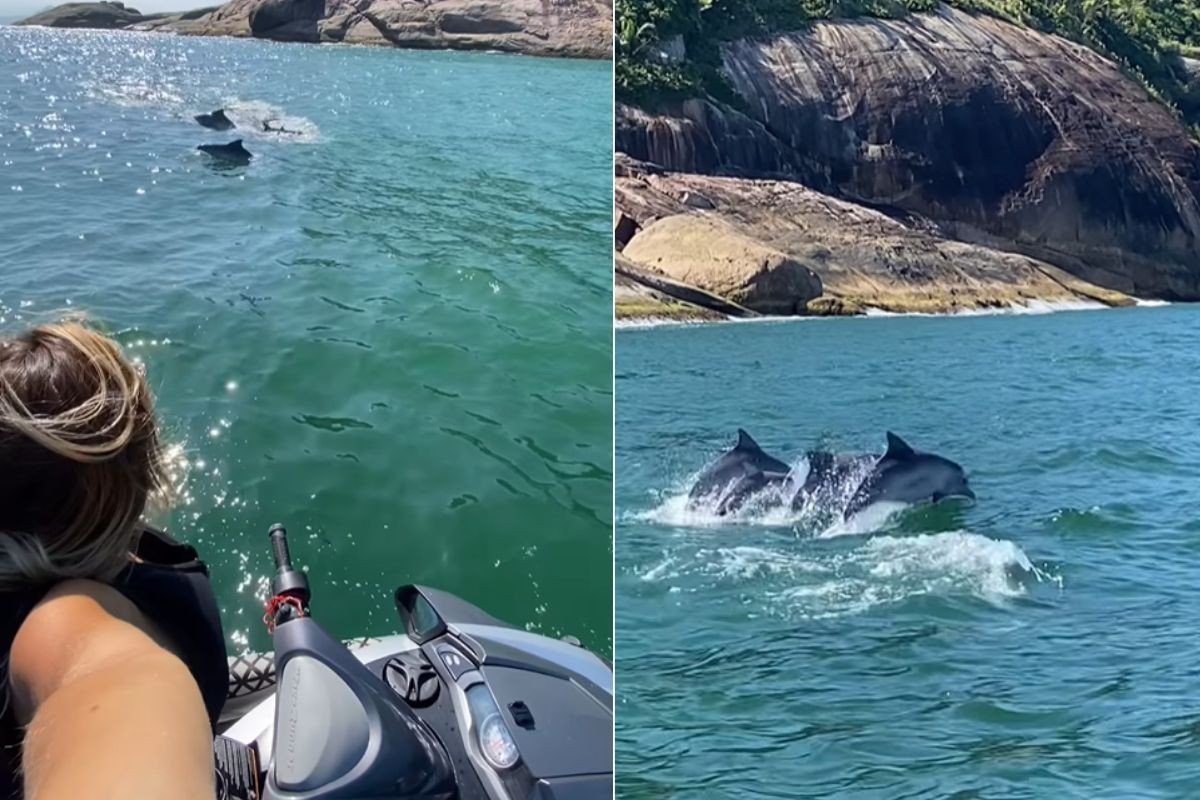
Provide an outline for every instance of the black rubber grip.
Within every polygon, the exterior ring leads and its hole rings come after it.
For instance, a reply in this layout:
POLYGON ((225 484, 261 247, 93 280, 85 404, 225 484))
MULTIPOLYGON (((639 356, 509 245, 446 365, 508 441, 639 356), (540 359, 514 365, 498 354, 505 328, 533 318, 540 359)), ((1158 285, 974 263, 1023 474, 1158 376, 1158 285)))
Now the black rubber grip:
POLYGON ((280 524, 275 524, 269 530, 269 535, 271 542, 274 560, 277 570, 292 570, 291 560, 287 542, 287 533, 285 527, 280 524))

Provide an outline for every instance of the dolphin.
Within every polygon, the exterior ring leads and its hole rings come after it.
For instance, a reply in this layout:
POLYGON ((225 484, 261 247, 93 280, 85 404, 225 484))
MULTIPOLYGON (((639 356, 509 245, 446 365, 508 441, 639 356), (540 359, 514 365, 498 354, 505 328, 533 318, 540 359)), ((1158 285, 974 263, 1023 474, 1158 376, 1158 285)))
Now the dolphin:
POLYGON ((278 127, 271 127, 270 123, 277 120, 264 120, 262 123, 262 129, 264 132, 297 135, 301 132, 300 131, 287 129, 281 125, 278 127))
POLYGON ((214 111, 208 114, 199 114, 194 117, 195 121, 204 127, 220 131, 228 130, 236 127, 234 123, 227 117, 223 108, 214 111))
POLYGON ((716 510, 717 516, 724 516, 736 512, 753 498, 758 498, 758 506, 763 509, 782 505, 784 499, 783 492, 790 474, 781 472, 756 470, 734 482, 719 498, 716 510), (764 491, 769 489, 773 492, 769 494, 764 491))
POLYGON ((807 470, 803 483, 798 486, 792 501, 793 508, 797 508, 813 496, 834 491, 852 484, 856 487, 870 471, 880 456, 871 454, 836 453, 825 451, 808 451, 805 455, 807 470))
POLYGON ((200 144, 197 149, 218 160, 238 164, 246 164, 252 159, 252 154, 242 146, 242 140, 238 139, 227 144, 215 145, 200 144))
POLYGON ((790 471, 789 465, 767 454, 745 430, 739 429, 736 443, 701 474, 689 493, 688 506, 695 507, 701 499, 715 495, 719 498, 718 513, 723 514, 736 510, 748 497, 765 487, 783 481, 790 471))
POLYGON ((843 513, 843 518, 847 519, 876 502, 892 502, 914 505, 939 502, 946 499, 956 498, 973 501, 975 497, 962 467, 949 459, 934 454, 917 451, 892 432, 887 432, 887 450, 876 462, 855 491, 843 513))

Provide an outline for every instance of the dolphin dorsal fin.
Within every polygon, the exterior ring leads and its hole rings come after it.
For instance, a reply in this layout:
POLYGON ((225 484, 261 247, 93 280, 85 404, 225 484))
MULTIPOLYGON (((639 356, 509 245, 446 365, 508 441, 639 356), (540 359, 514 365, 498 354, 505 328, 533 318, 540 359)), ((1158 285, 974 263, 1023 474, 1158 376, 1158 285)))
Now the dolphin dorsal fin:
POLYGON ((915 455, 915 451, 897 435, 889 431, 886 433, 887 441, 887 449, 884 458, 896 460, 903 460, 911 457, 915 455))
POLYGON ((746 450, 757 451, 761 449, 755 440, 743 429, 739 428, 737 441, 734 450, 746 450))

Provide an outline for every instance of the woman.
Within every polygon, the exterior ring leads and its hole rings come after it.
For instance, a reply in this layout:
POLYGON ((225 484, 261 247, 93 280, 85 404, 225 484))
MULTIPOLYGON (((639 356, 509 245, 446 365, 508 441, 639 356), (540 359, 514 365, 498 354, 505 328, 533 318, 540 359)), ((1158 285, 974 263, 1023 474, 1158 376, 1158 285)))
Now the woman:
POLYGON ((0 673, 5 696, 0 728, 8 764, 0 763, 0 796, 45 800, 64 798, 213 798, 212 729, 226 690, 225 654, 218 616, 204 567, 192 550, 147 529, 139 522, 149 498, 167 489, 151 393, 140 370, 125 358, 116 343, 78 322, 39 326, 11 339, 0 339, 0 647, 8 656, 0 673))

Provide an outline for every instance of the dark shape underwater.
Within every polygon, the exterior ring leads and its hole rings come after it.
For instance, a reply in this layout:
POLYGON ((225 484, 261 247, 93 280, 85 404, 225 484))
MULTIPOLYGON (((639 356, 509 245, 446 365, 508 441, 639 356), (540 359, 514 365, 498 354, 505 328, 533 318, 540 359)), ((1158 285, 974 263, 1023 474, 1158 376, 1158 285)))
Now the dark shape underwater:
POLYGON ((199 145, 197 149, 216 159, 229 164, 247 164, 253 156, 242 144, 242 140, 238 139, 227 144, 213 145, 199 145))

